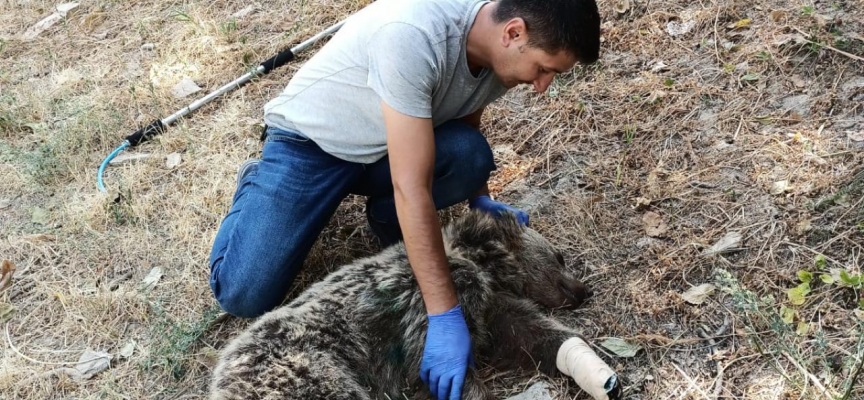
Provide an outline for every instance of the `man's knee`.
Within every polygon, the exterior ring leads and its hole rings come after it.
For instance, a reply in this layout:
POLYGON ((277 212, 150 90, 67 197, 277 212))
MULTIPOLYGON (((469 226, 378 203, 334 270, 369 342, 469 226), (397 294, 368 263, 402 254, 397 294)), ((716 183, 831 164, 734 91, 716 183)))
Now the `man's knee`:
POLYGON ((479 132, 472 132, 463 138, 462 154, 459 154, 458 170, 460 174, 466 174, 472 185, 482 187, 487 181, 492 172, 496 167, 493 153, 489 144, 484 136, 479 132))
POLYGON ((255 318, 279 306, 283 299, 286 291, 283 287, 274 287, 278 284, 284 284, 284 282, 278 282, 272 277, 262 277, 252 273, 247 276, 222 277, 218 274, 221 266, 231 268, 236 266, 227 266, 216 264, 210 277, 210 283, 214 296, 222 310, 234 316, 245 318, 255 318))
POLYGON ((445 163, 449 164, 450 170, 466 178, 473 183, 485 184, 489 176, 496 168, 493 152, 487 140, 481 132, 459 121, 451 121, 444 129, 448 134, 440 138, 441 142, 435 144, 447 153, 445 163))

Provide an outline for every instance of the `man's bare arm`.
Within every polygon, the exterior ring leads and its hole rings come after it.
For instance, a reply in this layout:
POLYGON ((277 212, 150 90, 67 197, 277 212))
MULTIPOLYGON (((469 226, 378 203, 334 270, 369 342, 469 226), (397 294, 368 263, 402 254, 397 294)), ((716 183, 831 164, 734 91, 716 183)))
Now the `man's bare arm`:
POLYGON ((397 213, 407 253, 426 305, 427 313, 432 314, 442 313, 455 307, 458 303, 445 254, 440 225, 432 196, 432 187, 435 158, 435 148, 432 120, 407 116, 396 111, 383 102, 382 107, 387 135, 388 152, 397 213))

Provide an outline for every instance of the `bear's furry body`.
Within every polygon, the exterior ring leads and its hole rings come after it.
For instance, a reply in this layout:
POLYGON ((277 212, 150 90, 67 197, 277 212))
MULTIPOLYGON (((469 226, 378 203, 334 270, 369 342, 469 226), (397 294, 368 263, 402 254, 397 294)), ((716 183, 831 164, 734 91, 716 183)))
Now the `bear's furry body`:
MULTIPOLYGON (((430 395, 418 375, 425 341, 427 318, 424 302, 409 262, 404 245, 400 243, 385 249, 379 254, 342 267, 311 286, 291 302, 262 316, 223 350, 211 384, 211 399, 428 399, 430 395)), ((577 307, 591 292, 566 272, 561 254, 544 238, 532 229, 521 227, 512 218, 494 218, 479 212, 471 212, 444 229, 444 242, 458 297, 471 334, 475 361, 499 368, 521 368, 557 374, 555 361, 558 349, 564 341, 578 335, 575 331, 545 316, 540 307, 577 307)), ((493 399, 474 369, 469 369, 463 389, 463 399, 493 399)))

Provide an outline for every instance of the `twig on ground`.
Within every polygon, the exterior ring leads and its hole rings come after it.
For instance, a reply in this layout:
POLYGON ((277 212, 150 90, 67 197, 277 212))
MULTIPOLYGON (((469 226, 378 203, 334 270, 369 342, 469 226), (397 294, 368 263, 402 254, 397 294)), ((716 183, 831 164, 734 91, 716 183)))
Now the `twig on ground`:
POLYGON ((8 326, 8 322, 5 326, 5 333, 8 344, 11 349, 17 354, 23 358, 31 362, 44 365, 77 365, 79 362, 46 362, 33 359, 21 353, 14 345, 11 339, 8 326))
POLYGON ((860 362, 859 360, 858 365, 849 382, 850 382, 849 386, 846 391, 841 400, 845 400, 849 398, 854 387, 854 382, 857 382, 859 376, 864 368, 864 358, 859 353, 860 362))
POLYGON ((794 365, 799 369, 801 373, 805 375, 820 391, 828 400, 835 398, 822 384, 817 377, 812 374, 796 361, 791 355, 784 351, 782 354, 794 365))
POLYGON ((689 385, 696 389, 706 400, 710 400, 710 397, 696 384, 694 380, 685 373, 675 362, 671 362, 670 364, 688 381, 689 385))
POLYGON ((791 28, 805 36, 804 40, 812 44, 828 49, 848 57, 860 61, 864 61, 864 58, 835 48, 829 45, 816 42, 807 39, 810 35, 801 30, 796 27, 791 27, 791 28))
POLYGON ((535 128, 535 130, 528 134, 524 140, 518 145, 514 149, 514 151, 519 152, 529 140, 535 136, 556 114, 557 116, 557 112, 553 112, 541 123, 535 128))
POLYGON ((39 380, 56 376, 58 377, 65 374, 74 380, 79 381, 83 379, 83 376, 81 372, 74 368, 66 367, 62 367, 60 368, 56 368, 28 378, 22 381, 21 386, 25 386, 36 380, 39 380))
MULTIPOLYGON (((708 333, 708 328, 703 325, 697 328, 697 334, 702 338, 708 340, 710 353, 713 356, 716 352, 716 343, 715 338, 725 334, 731 323, 731 321, 728 316, 724 316, 724 321, 722 325, 710 335, 708 333)), ((722 364, 721 360, 715 360, 716 366, 716 379, 714 384, 713 397, 715 399, 719 398, 719 395, 722 389, 724 368, 722 364)))

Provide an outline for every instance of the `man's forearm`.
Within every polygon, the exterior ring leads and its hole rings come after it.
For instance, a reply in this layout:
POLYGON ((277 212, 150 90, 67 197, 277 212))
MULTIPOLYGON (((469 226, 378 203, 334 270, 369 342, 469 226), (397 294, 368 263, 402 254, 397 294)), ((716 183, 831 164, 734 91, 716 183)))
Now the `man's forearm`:
POLYGON ((397 213, 408 257, 424 299, 428 314, 438 314, 449 310, 458 304, 444 249, 439 220, 430 191, 424 188, 410 188, 403 190, 397 186, 394 191, 397 213))

